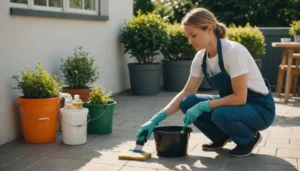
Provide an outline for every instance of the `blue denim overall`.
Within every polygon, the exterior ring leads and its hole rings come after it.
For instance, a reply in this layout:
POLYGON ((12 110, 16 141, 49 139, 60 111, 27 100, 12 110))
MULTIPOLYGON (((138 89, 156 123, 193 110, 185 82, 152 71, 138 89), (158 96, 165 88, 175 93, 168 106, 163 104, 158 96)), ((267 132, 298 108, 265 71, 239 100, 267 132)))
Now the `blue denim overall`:
MULTIPOLYGON (((201 115, 198 118, 194 123, 197 128, 213 142, 217 142, 222 139, 230 137, 237 145, 243 146, 249 144, 257 132, 268 128, 274 120, 275 116, 275 103, 271 91, 266 95, 261 94, 248 89, 246 104, 237 106, 223 106, 216 108, 210 112, 205 112, 201 115)), ((206 80, 210 86, 218 91, 219 96, 213 96, 197 94, 187 96, 181 103, 180 108, 184 114, 189 108, 202 101, 218 99, 233 93, 230 77, 224 68, 223 59, 220 39, 218 37, 217 42, 218 57, 219 59, 219 65, 221 72, 211 77, 209 75, 207 71, 206 52, 203 58, 202 69, 206 80)), ((265 83, 269 90, 270 90, 269 82, 265 79, 265 83)))

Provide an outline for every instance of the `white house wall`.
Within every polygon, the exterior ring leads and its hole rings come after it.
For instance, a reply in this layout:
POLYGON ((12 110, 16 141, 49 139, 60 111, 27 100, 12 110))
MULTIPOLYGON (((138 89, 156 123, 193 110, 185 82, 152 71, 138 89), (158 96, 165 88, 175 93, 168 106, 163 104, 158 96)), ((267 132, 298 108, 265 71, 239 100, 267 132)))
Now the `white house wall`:
POLYGON ((15 85, 11 77, 14 74, 19 74, 21 69, 27 67, 30 69, 34 69, 38 61, 42 61, 44 69, 53 74, 59 74, 60 59, 72 54, 75 47, 83 46, 84 50, 90 52, 92 56, 96 56, 96 64, 99 68, 101 74, 99 81, 93 84, 102 83, 107 90, 115 93, 123 91, 129 88, 127 66, 127 58, 123 55, 121 47, 118 41, 119 30, 123 27, 125 20, 132 19, 133 4, 132 0, 108 0, 108 4, 109 21, 93 21, 81 20, 48 18, 19 16, 11 16, 9 13, 9 0, 0 0, 0 7, 0 83, 0 145, 13 140, 20 136, 21 132, 20 126, 19 107, 16 102, 16 96, 22 95, 11 88, 15 85))

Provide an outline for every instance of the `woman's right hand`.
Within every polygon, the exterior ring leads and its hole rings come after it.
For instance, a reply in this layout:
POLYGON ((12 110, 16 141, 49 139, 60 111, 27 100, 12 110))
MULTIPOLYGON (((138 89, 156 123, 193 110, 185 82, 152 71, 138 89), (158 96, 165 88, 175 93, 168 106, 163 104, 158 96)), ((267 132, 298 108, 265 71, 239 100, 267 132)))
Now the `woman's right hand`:
POLYGON ((156 125, 153 121, 149 120, 149 121, 143 124, 138 131, 138 133, 136 135, 136 141, 147 141, 150 137, 156 125), (141 137, 141 135, 144 131, 148 131, 147 137, 141 137), (146 138, 146 140, 143 139, 146 138))
POLYGON ((162 120, 166 119, 168 115, 167 114, 164 110, 162 110, 156 114, 147 122, 142 125, 139 130, 137 134, 136 135, 136 141, 144 141, 146 142, 150 137, 156 125, 158 125, 162 120), (148 131, 147 139, 145 140, 141 138, 147 138, 145 137, 140 137, 141 135, 144 131, 148 131))

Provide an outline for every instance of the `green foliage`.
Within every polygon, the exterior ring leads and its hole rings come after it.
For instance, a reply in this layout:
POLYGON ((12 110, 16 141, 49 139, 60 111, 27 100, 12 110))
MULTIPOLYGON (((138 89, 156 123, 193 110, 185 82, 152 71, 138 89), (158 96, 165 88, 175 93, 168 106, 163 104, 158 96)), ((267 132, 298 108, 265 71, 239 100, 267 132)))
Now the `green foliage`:
POLYGON ((162 18, 157 15, 153 13, 143 14, 139 11, 137 16, 136 16, 131 20, 127 22, 125 26, 121 29, 120 38, 120 42, 124 44, 125 49, 125 53, 129 53, 132 57, 136 58, 139 64, 151 64, 159 53, 163 45, 167 39, 167 34, 165 30, 166 26, 162 18))
POLYGON ((260 30, 256 27, 252 27, 248 22, 245 27, 239 26, 237 28, 234 24, 230 25, 229 30, 228 28, 228 33, 227 35, 229 40, 232 40, 238 42, 246 47, 250 53, 254 58, 258 58, 260 56, 265 54, 265 40, 264 36, 260 30))
POLYGON ((289 31, 290 33, 290 35, 300 35, 300 21, 293 21, 290 25, 291 27, 289 31))
POLYGON ((63 85, 63 83, 59 81, 58 80, 57 76, 54 75, 52 76, 47 72, 43 70, 41 61, 39 62, 36 67, 35 71, 31 70, 25 69, 21 71, 21 77, 17 75, 13 75, 12 77, 16 82, 16 87, 13 88, 20 90, 23 94, 25 99, 26 98, 34 99, 45 98, 49 98, 58 97, 63 85))
POLYGON ((151 1, 152 0, 134 0, 134 15, 136 16, 138 15, 138 11, 141 10, 142 13, 146 13, 151 12, 154 10, 154 6, 151 1))
POLYGON ((65 83, 66 84, 67 84, 69 88, 80 88, 78 89, 84 88, 88 88, 88 85, 93 83, 94 82, 98 79, 100 74, 97 70, 98 68, 94 66, 95 58, 93 57, 89 57, 89 52, 82 51, 82 47, 78 47, 74 49, 74 51, 73 55, 69 56, 68 56, 66 60, 62 59, 61 60, 62 65, 61 63, 60 69, 62 73, 65 83))
POLYGON ((103 86, 101 85, 97 85, 96 87, 92 88, 90 93, 89 96, 89 102, 92 104, 107 104, 108 102, 114 100, 111 98, 112 94, 111 92, 107 94, 106 95, 103 89, 103 86))
POLYGON ((163 1, 157 0, 153 3, 155 4, 155 8, 158 12, 163 18, 168 18, 171 23, 176 22, 180 22, 186 13, 192 9, 198 7, 203 7, 209 10, 214 13, 218 20, 226 24, 234 23, 238 25, 244 25, 248 22, 260 27, 262 26, 265 27, 288 26, 291 21, 299 19, 300 17, 299 11, 300 7, 300 0, 250 0, 243 1, 237 0, 187 0, 165 0, 163 1))
POLYGON ((182 1, 174 0, 165 0, 163 1, 159 0, 155 0, 154 5, 155 5, 155 9, 163 18, 168 20, 171 24, 172 23, 180 22, 183 17, 184 17, 186 13, 188 13, 191 9, 196 8, 199 3, 195 0, 180 0, 182 1))
POLYGON ((193 46, 188 43, 188 40, 183 29, 180 24, 176 24, 178 23, 174 24, 173 25, 169 24, 166 30, 168 35, 168 41, 166 41, 161 51, 164 57, 164 59, 171 60, 192 60, 196 52, 196 51, 193 47, 193 46))

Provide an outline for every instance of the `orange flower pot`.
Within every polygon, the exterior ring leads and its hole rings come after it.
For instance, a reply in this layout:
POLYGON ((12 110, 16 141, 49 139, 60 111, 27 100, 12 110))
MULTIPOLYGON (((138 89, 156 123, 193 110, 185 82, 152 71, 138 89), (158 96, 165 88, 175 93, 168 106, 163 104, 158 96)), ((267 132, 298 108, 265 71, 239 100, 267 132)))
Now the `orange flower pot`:
POLYGON ((57 115, 60 105, 60 97, 53 98, 41 99, 27 99, 19 96, 18 101, 20 107, 22 126, 24 137, 25 142, 32 143, 46 143, 54 141, 56 139, 57 119, 57 115))

